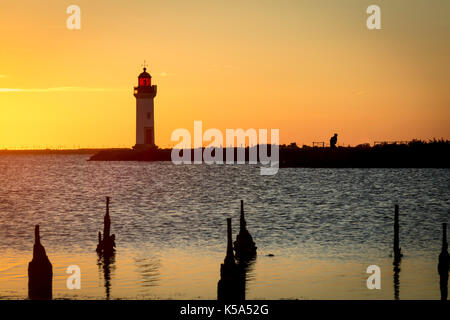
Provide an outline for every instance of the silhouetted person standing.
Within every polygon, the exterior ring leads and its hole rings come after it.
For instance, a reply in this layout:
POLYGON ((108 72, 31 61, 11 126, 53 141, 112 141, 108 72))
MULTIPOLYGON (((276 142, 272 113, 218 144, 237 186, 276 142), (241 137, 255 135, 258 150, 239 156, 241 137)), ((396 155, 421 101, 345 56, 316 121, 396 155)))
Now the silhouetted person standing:
POLYGON ((332 148, 336 148, 337 138, 337 137, 338 136, 336 132, 333 137, 330 138, 330 147, 332 148))

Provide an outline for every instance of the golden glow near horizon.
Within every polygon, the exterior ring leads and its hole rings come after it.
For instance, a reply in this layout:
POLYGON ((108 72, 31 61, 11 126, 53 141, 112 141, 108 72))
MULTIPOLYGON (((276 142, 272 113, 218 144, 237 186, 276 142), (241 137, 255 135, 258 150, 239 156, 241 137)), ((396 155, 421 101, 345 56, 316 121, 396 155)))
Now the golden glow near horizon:
POLYGON ((163 147, 176 145, 170 139, 172 131, 178 128, 193 130, 193 120, 202 120, 204 129, 249 128, 280 129, 280 143, 310 144, 314 141, 328 141, 334 132, 339 133, 339 144, 353 145, 372 141, 450 138, 450 41, 450 2, 446 0, 424 1, 269 1, 105 1, 13 1, 2 3, 0 14, 0 148, 28 148, 131 147, 135 142, 135 101, 133 91, 144 58, 158 90, 155 105, 156 144, 163 147), (382 30, 368 30, 366 26, 366 7, 377 3, 381 8, 382 30), (76 3, 81 9, 81 30, 66 29, 67 7, 76 3))

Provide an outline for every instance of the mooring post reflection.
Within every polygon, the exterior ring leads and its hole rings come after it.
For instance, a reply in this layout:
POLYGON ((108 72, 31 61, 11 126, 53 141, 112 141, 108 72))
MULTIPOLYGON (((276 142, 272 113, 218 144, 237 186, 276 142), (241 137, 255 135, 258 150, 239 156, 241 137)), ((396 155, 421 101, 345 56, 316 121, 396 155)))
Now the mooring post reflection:
POLYGON ((442 226, 443 227, 442 234, 442 245, 441 252, 439 256, 438 271, 440 278, 440 282, 441 300, 447 300, 448 294, 448 287, 449 267, 450 267, 449 263, 450 257, 448 252, 447 231, 447 223, 443 223, 442 226))
POLYGON ((399 207, 396 203, 395 207, 394 222, 394 243, 393 247, 394 255, 394 259, 393 263, 394 267, 393 269, 394 273, 394 299, 399 301, 400 285, 400 271, 401 271, 400 267, 402 255, 401 250, 399 243, 399 207))
POLYGON ((248 260, 238 260, 238 267, 240 278, 239 283, 240 287, 239 291, 243 298, 243 300, 245 300, 247 291, 247 283, 252 279, 251 275, 253 271, 254 266, 256 262, 256 255, 248 260))
POLYGON ((400 265, 401 261, 394 258, 394 263, 393 261, 394 269, 393 267, 394 275, 393 277, 394 281, 394 298, 395 300, 399 300, 400 286, 400 270, 401 272, 400 265))
POLYGON ((403 255, 401 252, 401 250, 399 242, 400 242, 399 235, 399 207, 397 203, 395 206, 394 226, 394 247, 393 245, 394 253, 394 257, 396 260, 400 260, 403 255))
POLYGON ((28 291, 29 299, 38 300, 43 300, 52 299, 52 280, 53 274, 52 265, 48 258, 44 247, 40 241, 40 236, 39 225, 35 225, 35 241, 33 249, 33 257, 31 261, 28 266, 28 291))
POLYGON ((115 253, 113 253, 109 255, 104 255, 98 254, 98 259, 97 264, 99 268, 99 271, 102 273, 104 281, 105 293, 105 297, 108 301, 110 299, 111 289, 112 272, 114 271, 115 267, 115 253))

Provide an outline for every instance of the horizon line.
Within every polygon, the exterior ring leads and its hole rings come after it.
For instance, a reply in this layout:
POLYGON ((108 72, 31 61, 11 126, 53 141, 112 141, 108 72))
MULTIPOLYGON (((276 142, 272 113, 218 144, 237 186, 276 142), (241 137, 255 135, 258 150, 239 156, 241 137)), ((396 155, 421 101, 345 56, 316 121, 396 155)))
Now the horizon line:
MULTIPOLYGON (((74 147, 70 148, 62 147, 61 148, 55 147, 32 148, 10 147, 0 147, 0 152, 5 151, 82 151, 97 150, 120 149, 133 149, 133 146, 129 146, 91 147, 88 146, 84 147, 74 147)), ((336 146, 339 147, 355 147, 365 145, 374 146, 380 144, 407 144, 413 142, 421 142, 425 143, 440 142, 450 142, 450 140, 442 138, 439 139, 435 138, 423 140, 422 139, 402 140, 387 140, 383 141, 381 140, 373 141, 372 143, 368 142, 352 145, 343 143, 336 146)), ((321 142, 313 142, 310 144, 304 144, 300 145, 295 142, 291 142, 289 143, 277 144, 279 147, 284 146, 290 146, 294 144, 300 148, 304 146, 311 147, 322 147, 318 145, 313 145, 313 143, 323 143, 321 142)), ((226 149, 230 147, 225 146, 202 146, 201 149, 210 148, 221 148, 226 149)), ((246 145, 245 147, 241 146, 232 146, 232 148, 246 148, 259 146, 260 144, 250 146, 246 145)), ((160 149, 174 149, 174 146, 159 146, 155 145, 160 149)), ((198 149, 191 146, 191 147, 187 149, 198 149)), ((271 145, 269 142, 265 145, 271 145)), ((330 146, 324 145, 323 147, 328 147, 330 146)), ((184 148, 179 148, 180 151, 184 148)))

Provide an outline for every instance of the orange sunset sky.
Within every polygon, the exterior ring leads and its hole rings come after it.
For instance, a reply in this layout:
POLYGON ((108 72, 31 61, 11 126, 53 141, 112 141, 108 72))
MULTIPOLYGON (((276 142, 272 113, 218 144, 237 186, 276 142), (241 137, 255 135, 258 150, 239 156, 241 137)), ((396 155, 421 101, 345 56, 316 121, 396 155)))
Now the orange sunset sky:
POLYGON ((383 140, 450 138, 450 0, 417 1, 411 0, 382 1, 286 0, 231 1, 169 0, 86 1, 82 0, 2 1, 0 15, 0 148, 130 147, 135 144, 135 100, 133 90, 144 59, 158 89, 155 105, 156 144, 163 147, 176 145, 170 139, 172 131, 178 128, 186 128, 193 132, 193 120, 203 120, 203 129, 217 128, 225 132, 225 128, 275 128, 280 130, 280 143, 310 144, 314 141, 327 141, 335 131, 339 134, 339 144, 352 145, 383 140), (368 30, 366 26, 366 8, 372 4, 380 5, 382 30, 368 30), (67 30, 66 25, 66 7, 76 3, 81 9, 81 30, 67 30))

